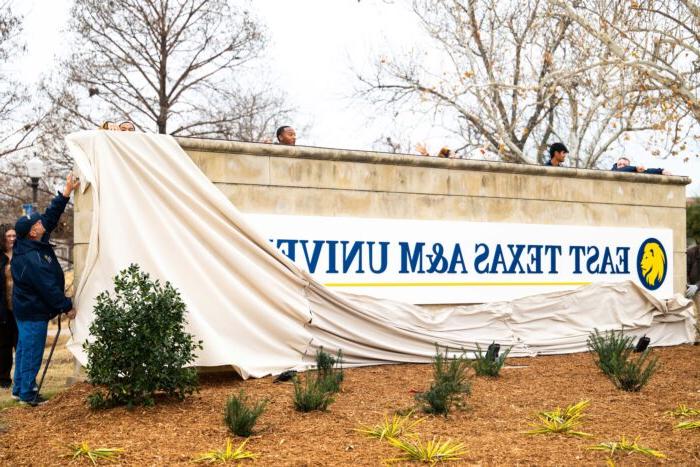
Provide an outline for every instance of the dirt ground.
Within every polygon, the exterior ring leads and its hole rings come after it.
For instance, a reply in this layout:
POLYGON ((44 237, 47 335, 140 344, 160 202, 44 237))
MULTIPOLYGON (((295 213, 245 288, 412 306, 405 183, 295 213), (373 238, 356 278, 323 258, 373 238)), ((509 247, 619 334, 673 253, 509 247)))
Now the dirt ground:
MULTIPOLYGON (((91 390, 89 384, 77 384, 38 408, 10 407, 0 412, 0 423, 6 426, 0 436, 0 465, 22 466, 89 465, 65 458, 67 444, 88 441, 92 447, 118 447, 126 450, 115 464, 165 466, 190 464, 198 453, 223 448, 229 436, 238 444, 244 440, 230 435, 222 420, 225 400, 242 388, 255 399, 269 398, 268 410, 260 417, 256 432, 246 447, 260 456, 254 465, 379 465, 398 454, 390 445, 358 434, 353 429, 362 424, 375 424, 385 415, 414 405, 414 391, 426 389, 432 380, 430 365, 395 365, 346 370, 342 391, 327 412, 297 413, 292 406, 292 383, 272 384, 272 378, 242 381, 229 374, 203 377, 201 391, 183 402, 163 401, 154 407, 131 410, 120 408, 95 412, 87 408, 86 397, 91 390)), ((700 409, 700 345, 655 349, 662 366, 640 394, 620 391, 595 367, 590 354, 509 359, 500 379, 474 378, 469 410, 452 412, 448 417, 430 416, 417 429, 423 438, 439 437, 464 442, 468 451, 463 460, 453 465, 605 465, 607 455, 585 449, 599 442, 618 440, 623 434, 630 438, 639 437, 639 444, 660 450, 669 457, 662 461, 637 454, 615 456, 616 465, 700 465, 700 430, 686 431, 673 430, 678 420, 664 413, 681 403, 700 409), (590 440, 560 436, 534 436, 524 434, 535 413, 585 399, 592 401, 581 430, 595 435, 590 440)))

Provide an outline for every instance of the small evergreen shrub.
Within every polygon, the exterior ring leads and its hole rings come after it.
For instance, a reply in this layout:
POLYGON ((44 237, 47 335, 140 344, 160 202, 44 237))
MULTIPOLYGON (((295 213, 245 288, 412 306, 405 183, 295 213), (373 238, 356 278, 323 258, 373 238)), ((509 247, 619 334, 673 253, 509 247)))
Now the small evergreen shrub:
POLYGON ((322 347, 316 353, 316 362, 318 383, 324 391, 331 393, 336 393, 340 391, 340 386, 344 378, 344 373, 342 367, 342 350, 339 350, 336 358, 324 351, 322 347))
POLYGON ((646 349, 636 360, 629 359, 623 362, 616 370, 612 377, 613 382, 620 389, 631 392, 638 392, 646 385, 657 369, 658 357, 649 358, 649 349, 646 349))
POLYGON ((596 364, 606 375, 611 377, 629 356, 633 350, 632 342, 635 339, 631 336, 625 336, 622 331, 616 331, 610 330, 602 334, 595 328, 594 332, 589 335, 588 342, 589 349, 597 355, 596 364))
POLYGON ((633 358, 634 350, 633 342, 635 337, 624 335, 622 331, 607 331, 601 335, 597 329, 589 335, 588 346, 597 356, 596 363, 601 370, 608 376, 619 389, 632 392, 640 391, 648 382, 658 368, 658 357, 650 358, 651 349, 647 349, 637 358, 633 358))
POLYGON ((324 387, 323 383, 321 383, 317 372, 308 371, 304 377, 304 383, 301 382, 299 376, 295 376, 293 380, 294 388, 294 393, 293 402, 296 410, 303 412, 307 412, 316 410, 325 411, 334 400, 332 393, 327 391, 324 387))
POLYGON ((477 376, 490 376, 494 377, 498 376, 502 367, 504 366, 506 358, 511 349, 507 349, 496 358, 492 353, 488 351, 484 353, 477 342, 476 346, 477 350, 475 353, 475 358, 471 365, 473 367, 477 376))
POLYGON ((98 295, 94 310, 95 318, 89 330, 95 341, 83 344, 88 356, 87 375, 90 384, 103 386, 106 393, 101 390, 89 396, 89 403, 94 408, 118 405, 154 405, 156 392, 182 399, 196 390, 198 385, 196 369, 188 366, 195 360, 195 350, 202 348, 201 342, 196 342, 191 334, 186 333, 184 328, 186 307, 177 290, 168 282, 164 285, 151 279, 147 273, 141 271, 138 265, 133 264, 114 277, 114 294, 105 291, 98 295))
POLYGON ((231 432, 239 436, 247 437, 252 436, 253 428, 258 418, 264 411, 267 404, 266 400, 261 401, 254 405, 249 405, 247 397, 241 389, 240 394, 229 397, 225 407, 225 415, 224 419, 231 432))
POLYGON ((458 357, 449 358, 447 349, 445 349, 444 356, 436 345, 436 354, 433 359, 433 381, 428 391, 416 395, 416 399, 424 404, 422 409, 427 413, 431 413, 447 415, 452 405, 459 401, 463 395, 468 395, 471 391, 471 383, 466 372, 471 365, 464 354, 458 357))
POLYGON ((344 378, 344 373, 342 367, 342 352, 340 349, 335 357, 324 351, 322 347, 316 353, 316 371, 306 371, 303 384, 298 376, 293 377, 294 391, 294 396, 293 400, 295 408, 300 411, 305 412, 316 410, 325 411, 334 400, 333 394, 340 392, 340 386, 344 378))

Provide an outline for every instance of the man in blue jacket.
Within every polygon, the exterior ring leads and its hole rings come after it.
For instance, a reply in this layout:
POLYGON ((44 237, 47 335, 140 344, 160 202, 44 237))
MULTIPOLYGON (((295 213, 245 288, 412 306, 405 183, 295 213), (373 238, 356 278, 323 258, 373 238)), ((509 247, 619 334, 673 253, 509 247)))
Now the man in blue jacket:
POLYGON ((37 393, 36 377, 40 369, 46 340, 49 320, 62 313, 66 313, 70 319, 75 317, 72 301, 64 295, 65 278, 52 246, 49 242, 51 232, 55 229, 72 193, 80 182, 69 174, 63 193, 58 193, 44 213, 35 212, 18 220, 15 226, 17 237, 14 247, 11 268, 13 280, 13 309, 18 329, 18 342, 16 351, 13 396, 18 397, 21 402, 32 405, 44 401, 37 393))
POLYGON ((669 171, 665 169, 659 168, 650 168, 648 169, 642 166, 632 166, 630 160, 625 157, 620 157, 616 163, 612 166, 611 170, 614 171, 640 173, 663 175, 671 175, 669 171))

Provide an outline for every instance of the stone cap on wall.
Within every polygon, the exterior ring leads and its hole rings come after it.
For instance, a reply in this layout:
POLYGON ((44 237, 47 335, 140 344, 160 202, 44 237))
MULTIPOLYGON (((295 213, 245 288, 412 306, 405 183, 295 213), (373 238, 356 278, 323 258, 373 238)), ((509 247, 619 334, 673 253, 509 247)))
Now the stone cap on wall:
POLYGON ((304 146, 288 146, 265 143, 252 143, 202 138, 176 137, 177 142, 186 151, 255 155, 271 157, 290 158, 337 161, 438 168, 456 170, 511 173, 559 177, 624 181, 628 182, 675 185, 686 185, 692 183, 689 176, 668 176, 637 173, 615 172, 607 170, 600 170, 576 168, 564 168, 526 164, 448 158, 428 157, 419 155, 401 154, 304 146))

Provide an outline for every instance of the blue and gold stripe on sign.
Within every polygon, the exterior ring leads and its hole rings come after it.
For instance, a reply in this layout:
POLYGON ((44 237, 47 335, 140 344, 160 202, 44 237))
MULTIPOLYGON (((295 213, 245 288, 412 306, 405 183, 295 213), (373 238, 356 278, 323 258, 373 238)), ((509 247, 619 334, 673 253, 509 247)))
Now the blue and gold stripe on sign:
POLYGON ((327 287, 461 287, 484 286, 581 286, 590 285, 592 282, 553 282, 548 282, 373 282, 369 283, 357 282, 352 282, 342 283, 336 282, 324 283, 323 285, 327 287))

